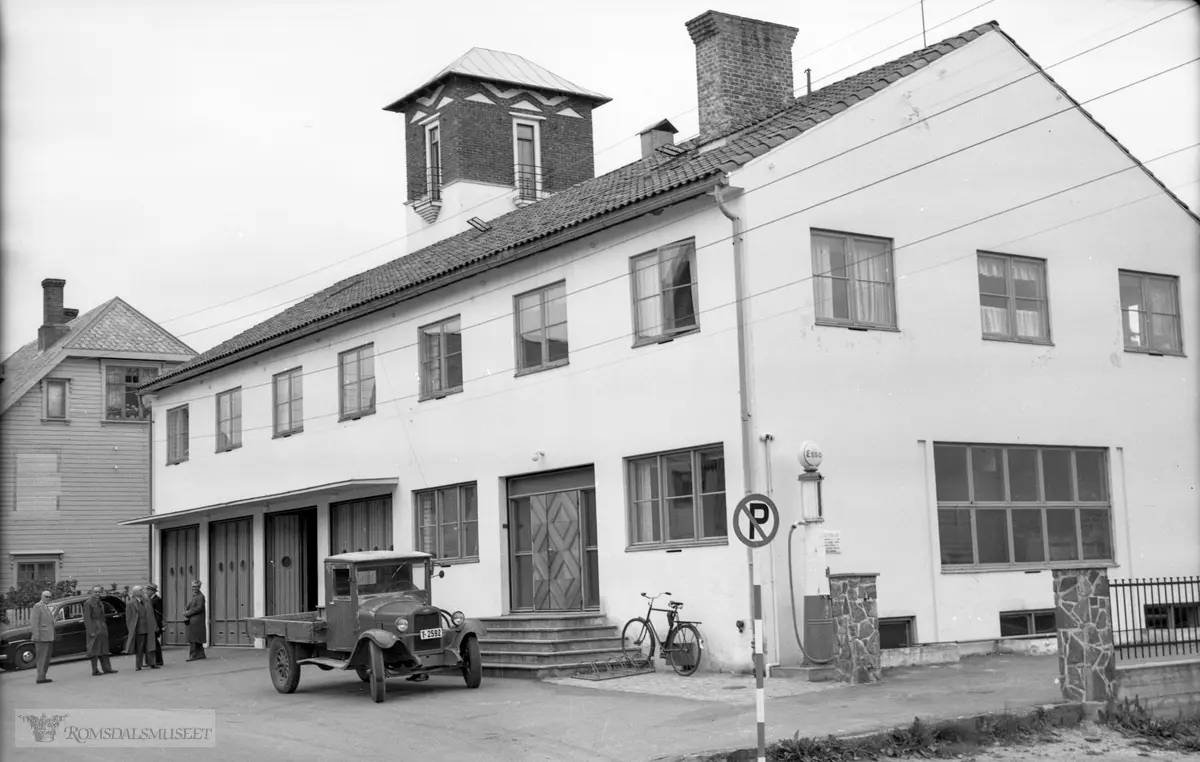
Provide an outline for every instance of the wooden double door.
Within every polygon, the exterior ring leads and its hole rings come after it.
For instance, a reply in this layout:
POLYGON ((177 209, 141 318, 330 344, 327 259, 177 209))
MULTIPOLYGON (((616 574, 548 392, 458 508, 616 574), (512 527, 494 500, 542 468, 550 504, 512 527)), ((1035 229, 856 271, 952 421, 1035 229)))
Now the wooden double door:
POLYGON ((266 549, 266 612, 268 616, 314 611, 317 607, 317 570, 318 560, 316 536, 317 514, 315 507, 301 510, 266 514, 265 531, 266 549))
POLYGON ((596 494, 593 469, 589 468, 512 478, 508 483, 508 519, 510 554, 511 606, 512 611, 567 612, 599 608, 599 575, 596 539, 596 494))
POLYGON ((186 645, 186 626, 183 615, 191 595, 191 582, 198 579, 199 526, 190 526, 181 528, 162 530, 160 536, 162 572, 161 577, 164 627, 163 642, 168 645, 186 645))

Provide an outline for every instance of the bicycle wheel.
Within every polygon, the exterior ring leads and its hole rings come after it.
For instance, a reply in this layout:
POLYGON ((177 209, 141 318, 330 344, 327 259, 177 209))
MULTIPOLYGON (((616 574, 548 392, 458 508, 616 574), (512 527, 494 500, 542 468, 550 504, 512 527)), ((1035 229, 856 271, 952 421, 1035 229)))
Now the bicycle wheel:
POLYGON ((648 663, 653 659, 656 645, 656 639, 651 624, 645 619, 640 617, 629 620, 625 625, 622 632, 622 650, 624 656, 637 662, 644 661, 648 663))
POLYGON ((681 676, 691 676, 699 667, 703 653, 703 642, 698 629, 693 624, 685 623, 677 626, 670 634, 663 651, 668 657, 674 670, 681 676))

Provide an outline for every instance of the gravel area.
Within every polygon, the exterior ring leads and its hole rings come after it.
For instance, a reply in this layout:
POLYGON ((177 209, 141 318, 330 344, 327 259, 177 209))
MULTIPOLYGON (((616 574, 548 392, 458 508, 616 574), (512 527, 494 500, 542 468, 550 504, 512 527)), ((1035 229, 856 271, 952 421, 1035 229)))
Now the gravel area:
POLYGON ((1198 760, 1199 756, 1155 749, 1135 738, 1127 738, 1120 733, 1094 724, 1089 723, 1073 728, 1053 731, 1058 740, 1052 743, 1043 743, 1031 746, 1015 746, 992 749, 977 753, 971 758, 979 762, 1039 760, 1052 760, 1056 762, 1138 762, 1142 760, 1167 761, 1198 760))

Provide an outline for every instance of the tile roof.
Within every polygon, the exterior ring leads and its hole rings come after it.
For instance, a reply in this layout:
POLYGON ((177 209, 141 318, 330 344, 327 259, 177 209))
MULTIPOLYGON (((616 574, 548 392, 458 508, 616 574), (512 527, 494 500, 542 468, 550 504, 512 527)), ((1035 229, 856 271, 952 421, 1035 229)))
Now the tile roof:
POLYGON ((596 101, 600 104, 612 101, 607 96, 582 88, 520 55, 478 47, 474 47, 418 87, 388 106, 385 110, 395 110, 419 92, 449 75, 457 74, 496 82, 528 86, 541 90, 576 95, 596 101))
POLYGON ((72 355, 72 350, 90 352, 134 352, 160 354, 178 359, 195 357, 195 351, 117 296, 67 322, 68 332, 45 352, 39 351, 37 339, 25 345, 4 360, 2 383, 0 387, 0 414, 5 411, 62 361, 72 355))

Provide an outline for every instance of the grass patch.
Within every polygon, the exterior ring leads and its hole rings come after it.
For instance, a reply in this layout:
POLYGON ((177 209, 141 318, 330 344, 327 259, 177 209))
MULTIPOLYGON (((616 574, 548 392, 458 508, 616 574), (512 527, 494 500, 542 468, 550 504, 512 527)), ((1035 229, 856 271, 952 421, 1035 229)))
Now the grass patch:
POLYGON ((1140 702, 1139 697, 1131 700, 1127 698, 1120 702, 1110 701, 1100 715, 1101 722, 1129 737, 1136 737, 1145 745, 1162 750, 1188 752, 1200 752, 1200 717, 1184 718, 1181 711, 1179 718, 1166 719, 1153 716, 1140 702))

